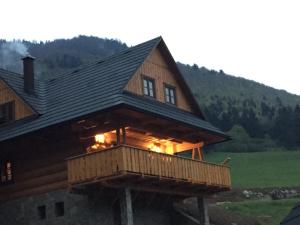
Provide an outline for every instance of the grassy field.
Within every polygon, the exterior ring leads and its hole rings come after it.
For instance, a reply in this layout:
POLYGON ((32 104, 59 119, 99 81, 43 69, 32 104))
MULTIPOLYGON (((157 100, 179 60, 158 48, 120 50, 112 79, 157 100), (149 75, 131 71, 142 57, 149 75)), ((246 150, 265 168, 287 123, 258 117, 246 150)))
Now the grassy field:
POLYGON ((236 212, 242 215, 254 216, 255 217, 259 220, 262 225, 279 225, 279 224, 282 220, 290 211, 300 200, 300 199, 288 199, 284 200, 280 200, 272 201, 273 200, 265 201, 247 201, 235 203, 225 203, 220 206, 224 208, 227 210, 231 211, 236 212))
POLYGON ((217 162, 222 162, 227 156, 231 157, 230 166, 231 166, 232 182, 234 187, 251 188, 260 187, 258 188, 271 187, 300 187, 300 151, 295 151, 291 152, 285 151, 275 151, 273 152, 245 153, 212 153, 206 154, 205 159, 206 161, 217 162))

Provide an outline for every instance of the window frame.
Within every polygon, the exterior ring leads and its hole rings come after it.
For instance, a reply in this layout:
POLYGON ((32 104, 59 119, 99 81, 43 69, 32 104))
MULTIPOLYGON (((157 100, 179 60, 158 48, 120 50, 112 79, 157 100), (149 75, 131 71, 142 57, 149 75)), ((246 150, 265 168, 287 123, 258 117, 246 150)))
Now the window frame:
POLYGON ((15 101, 11 101, 0 104, 0 111, 2 111, 3 117, 0 118, 1 119, 4 121, 2 121, 0 120, 0 126, 8 123, 15 120, 15 101))
POLYGON ((13 164, 11 160, 1 160, 0 163, 0 186, 5 185, 12 184, 14 181, 14 173, 13 164), (8 164, 10 164, 9 171, 8 168, 8 164), (8 176, 10 176, 9 180, 8 177, 8 176), (5 178, 5 180, 2 179, 5 178), (8 173, 9 172, 11 173, 8 173))
POLYGON ((166 83, 164 83, 164 91, 165 103, 170 105, 177 106, 177 102, 176 87, 166 83), (171 94, 170 90, 173 90, 174 96, 174 103, 171 102, 171 96, 170 92, 171 94), (168 103, 167 98, 167 91, 168 93, 168 95, 170 100, 168 103))
POLYGON ((142 80, 141 78, 142 86, 142 92, 144 96, 156 99, 156 90, 155 79, 151 77, 144 75, 142 75, 142 80), (149 85, 150 81, 152 83, 153 95, 152 97, 150 94, 150 89, 149 85), (145 90, 144 81, 148 82, 147 83, 147 88, 146 86, 148 93, 147 95, 145 92, 145 90))

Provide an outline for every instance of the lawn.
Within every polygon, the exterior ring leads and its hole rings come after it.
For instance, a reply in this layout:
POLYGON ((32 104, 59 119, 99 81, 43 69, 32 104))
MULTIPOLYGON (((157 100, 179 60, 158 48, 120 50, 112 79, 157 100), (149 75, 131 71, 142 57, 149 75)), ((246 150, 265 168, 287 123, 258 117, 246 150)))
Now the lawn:
POLYGON ((254 216, 260 221, 261 225, 278 225, 282 220, 299 201, 300 203, 300 199, 286 199, 284 200, 275 200, 261 201, 248 201, 232 203, 225 203, 219 206, 225 209, 231 211, 238 213, 242 215, 254 216))
POLYGON ((232 182, 234 187, 248 188, 252 188, 259 187, 257 188, 272 187, 300 187, 300 151, 275 151, 273 152, 243 153, 227 153, 221 152, 213 153, 209 153, 205 155, 205 160, 212 162, 222 162, 226 157, 231 157, 230 165, 231 167, 232 182))

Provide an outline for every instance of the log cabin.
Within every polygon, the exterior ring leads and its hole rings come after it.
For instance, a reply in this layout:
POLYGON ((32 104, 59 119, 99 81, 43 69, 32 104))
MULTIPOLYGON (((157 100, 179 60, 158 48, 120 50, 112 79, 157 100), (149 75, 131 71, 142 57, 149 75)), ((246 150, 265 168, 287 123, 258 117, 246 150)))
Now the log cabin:
POLYGON ((172 218, 172 203, 189 197, 197 197, 199 212, 198 224, 209 224, 205 198, 215 193, 231 189, 230 169, 227 164, 215 164, 206 162, 203 153, 203 147, 231 139, 227 135, 206 121, 197 101, 191 91, 162 38, 159 37, 122 51, 109 57, 49 80, 42 81, 34 77, 34 58, 30 56, 23 57, 23 75, 0 69, 0 225, 59 224, 150 225, 154 224, 169 225, 179 223, 172 218))

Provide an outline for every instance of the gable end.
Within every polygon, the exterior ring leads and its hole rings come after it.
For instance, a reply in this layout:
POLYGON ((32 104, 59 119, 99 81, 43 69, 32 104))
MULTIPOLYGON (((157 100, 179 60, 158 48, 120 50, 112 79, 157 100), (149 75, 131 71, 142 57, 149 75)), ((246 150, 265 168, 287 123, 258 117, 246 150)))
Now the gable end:
POLYGON ((36 114, 34 110, 17 95, 4 81, 0 79, 0 105, 3 105, 13 103, 13 112, 12 110, 13 115, 11 115, 14 120, 19 120, 35 114, 36 114))
POLYGON ((174 87, 176 95, 175 97, 176 101, 176 107, 189 112, 196 114, 201 118, 204 119, 203 115, 195 99, 180 72, 175 62, 167 48, 162 39, 159 44, 154 48, 143 63, 131 78, 128 82, 123 91, 128 91, 135 94, 141 95, 145 95, 144 90, 143 81, 143 77, 148 77, 153 79, 155 83, 155 99, 160 102, 166 103, 166 91, 167 93, 166 87, 174 87))

